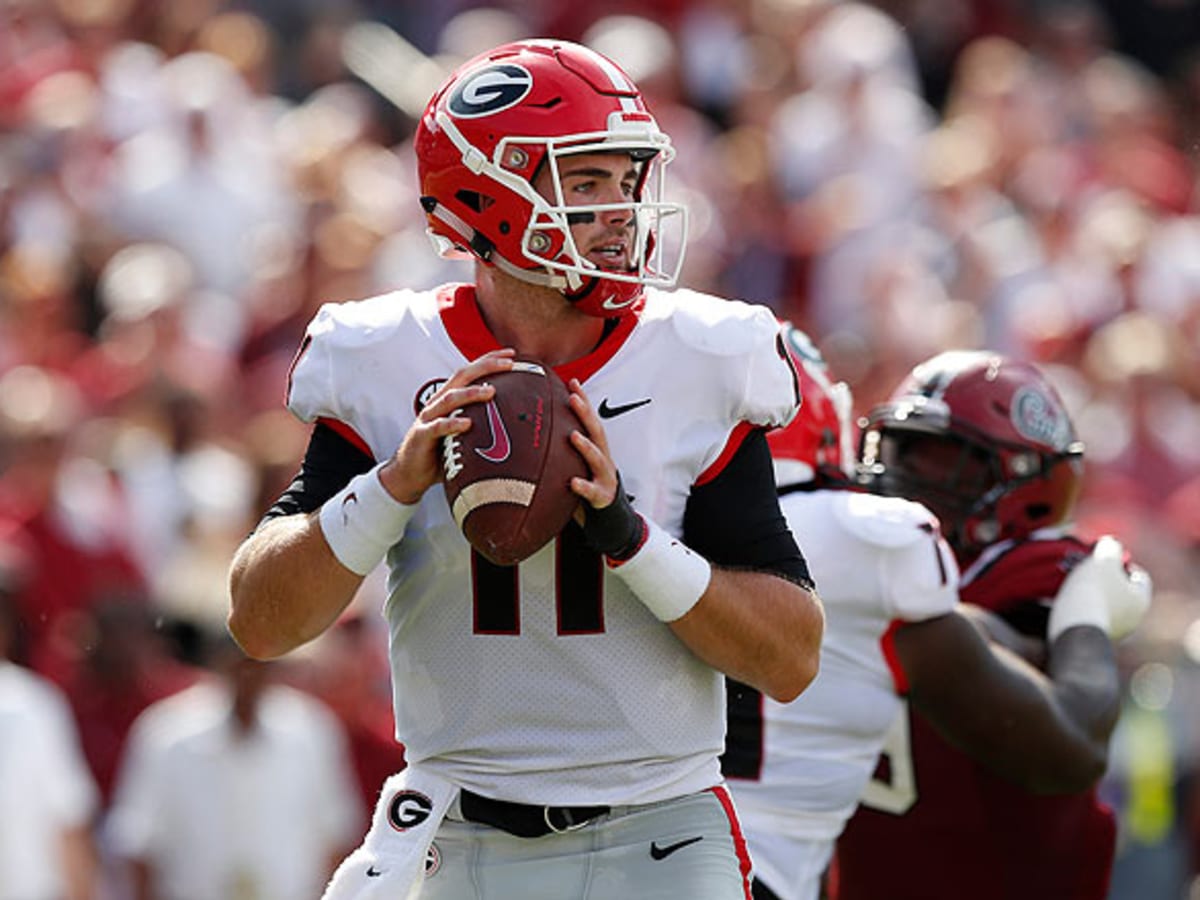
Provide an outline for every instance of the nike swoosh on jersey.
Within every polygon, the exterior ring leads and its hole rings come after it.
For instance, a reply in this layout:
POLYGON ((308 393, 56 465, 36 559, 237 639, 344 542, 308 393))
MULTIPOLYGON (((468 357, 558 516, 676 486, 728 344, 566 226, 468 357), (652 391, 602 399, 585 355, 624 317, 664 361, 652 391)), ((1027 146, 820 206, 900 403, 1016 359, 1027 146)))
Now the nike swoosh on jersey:
POLYGON ((633 410, 650 403, 653 398, 647 398, 629 403, 613 406, 609 405, 607 398, 604 398, 601 402, 598 408, 598 413, 600 417, 605 419, 612 418, 633 410))
POLYGON ((702 840, 704 836, 700 835, 660 847, 656 842, 652 842, 650 846, 650 855, 655 860, 660 860, 664 859, 677 851, 702 840))

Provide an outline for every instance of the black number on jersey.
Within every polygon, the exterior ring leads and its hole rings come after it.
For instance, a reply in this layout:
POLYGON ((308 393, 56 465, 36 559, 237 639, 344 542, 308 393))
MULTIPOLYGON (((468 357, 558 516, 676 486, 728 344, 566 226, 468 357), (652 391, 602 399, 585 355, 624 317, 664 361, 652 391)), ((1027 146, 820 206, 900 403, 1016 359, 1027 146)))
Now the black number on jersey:
POLYGON ((726 683, 727 719, 727 734, 725 751, 720 758, 722 771, 726 777, 757 781, 761 777, 765 745, 765 723, 763 709, 763 695, 758 690, 728 677, 726 683))
MULTIPOLYGON (((604 631, 603 604, 603 559, 586 544, 582 530, 576 523, 570 522, 555 541, 556 563, 556 591, 558 634, 563 635, 596 634, 604 631)), ((500 566, 490 562, 477 552, 472 551, 472 574, 474 613, 474 632, 478 634, 515 635, 520 634, 520 592, 517 566, 500 566)))

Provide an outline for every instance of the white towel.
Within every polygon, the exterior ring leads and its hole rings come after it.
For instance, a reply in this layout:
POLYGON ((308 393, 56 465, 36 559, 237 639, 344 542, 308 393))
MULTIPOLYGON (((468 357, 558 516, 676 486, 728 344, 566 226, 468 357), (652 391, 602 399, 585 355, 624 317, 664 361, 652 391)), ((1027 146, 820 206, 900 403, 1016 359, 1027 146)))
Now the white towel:
POLYGON ((419 896, 423 883, 424 863, 431 843, 449 807, 457 795, 458 789, 446 779, 419 770, 417 766, 409 765, 405 770, 388 778, 383 785, 370 828, 362 844, 338 866, 323 895, 322 900, 394 900, 419 896))

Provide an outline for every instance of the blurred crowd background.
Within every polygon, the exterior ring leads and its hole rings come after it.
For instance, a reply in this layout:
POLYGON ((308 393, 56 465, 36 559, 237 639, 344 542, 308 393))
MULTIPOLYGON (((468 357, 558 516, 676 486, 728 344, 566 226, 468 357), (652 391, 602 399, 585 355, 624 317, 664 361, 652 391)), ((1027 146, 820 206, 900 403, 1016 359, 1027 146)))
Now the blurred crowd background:
MULTIPOLYGON (((913 364, 947 347, 989 347, 1043 364, 1064 395, 1086 444, 1088 475, 1077 518, 1084 534, 1117 533, 1155 578, 1156 602, 1146 623, 1120 648, 1130 688, 1103 791, 1120 815, 1121 847, 1112 898, 1200 898, 1200 111, 1200 3, 1195 0, 693 0, 474 3, 365 0, 0 0, 0 589, 17 611, 9 655, 58 684, 72 708, 81 755, 99 790, 90 823, 105 861, 96 896, 127 900, 137 887, 120 858, 140 845, 112 821, 135 720, 148 707, 230 672, 221 643, 230 553, 293 473, 308 433, 282 409, 287 367, 318 304, 471 277, 465 263, 438 260, 425 237, 409 140, 430 90, 463 59, 507 39, 548 34, 585 42, 623 63, 678 146, 672 189, 692 210, 685 285, 767 304, 811 333, 864 412, 885 397, 913 364)), ((308 649, 257 673, 331 709, 362 804, 329 845, 355 842, 382 777, 403 764, 392 738, 386 665, 378 614, 384 588, 371 579, 339 626, 308 649)), ((212 896, 266 900, 277 896, 249 875, 212 896)), ((139 784, 130 808, 146 809, 165 787, 139 784)), ((156 842, 204 841, 163 828, 156 842)), ((252 799, 243 767, 239 797, 252 799)))

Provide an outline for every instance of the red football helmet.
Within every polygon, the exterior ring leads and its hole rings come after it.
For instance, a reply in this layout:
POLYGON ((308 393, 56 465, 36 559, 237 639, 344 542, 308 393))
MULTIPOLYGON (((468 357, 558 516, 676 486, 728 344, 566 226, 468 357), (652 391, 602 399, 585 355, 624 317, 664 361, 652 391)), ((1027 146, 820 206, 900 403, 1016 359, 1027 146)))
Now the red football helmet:
POLYGON ((984 351, 951 351, 940 354, 914 368, 889 401, 873 409, 865 421, 860 442, 860 478, 874 491, 921 501, 940 518, 945 535, 962 562, 974 558, 984 547, 1000 540, 1022 538, 1037 529, 1061 524, 1071 516, 1083 475, 1083 449, 1058 393, 1034 365, 984 351))
POLYGON ((794 419, 786 427, 769 432, 767 438, 774 463, 777 486, 783 488, 806 483, 830 484, 847 482, 853 469, 852 399, 849 388, 844 382, 831 382, 825 360, 807 334, 789 322, 782 323, 781 338, 799 378, 802 404, 794 419))
POLYGON ((431 235, 443 254, 467 251, 524 281, 556 288, 585 313, 606 317, 627 313, 636 305, 644 285, 673 286, 679 273, 686 236, 686 210, 679 204, 662 202, 665 169, 675 154, 667 135, 659 130, 635 85, 615 63, 586 47, 565 41, 531 40, 507 44, 474 58, 460 67, 432 97, 419 123, 415 139, 420 188, 431 235), (624 152, 641 168, 629 203, 567 206, 559 175, 559 159, 566 154, 624 152), (618 209, 631 211, 634 230, 632 265, 622 270, 600 268, 580 253, 572 237, 570 224, 593 220, 596 215, 618 209), (542 196, 532 183, 545 166, 552 178, 553 200, 542 196), (679 227, 663 235, 666 223, 679 227))

